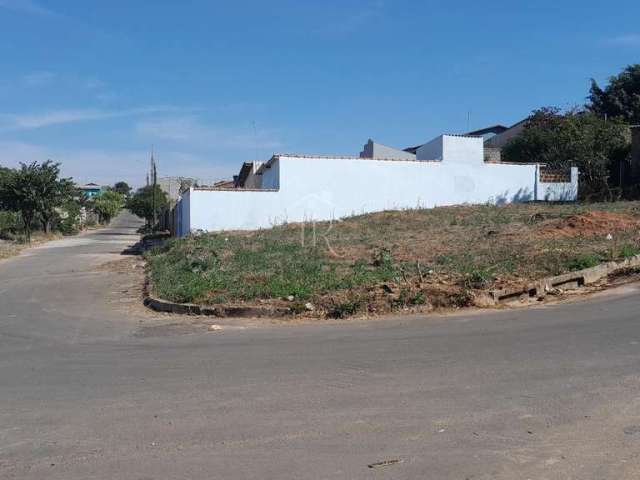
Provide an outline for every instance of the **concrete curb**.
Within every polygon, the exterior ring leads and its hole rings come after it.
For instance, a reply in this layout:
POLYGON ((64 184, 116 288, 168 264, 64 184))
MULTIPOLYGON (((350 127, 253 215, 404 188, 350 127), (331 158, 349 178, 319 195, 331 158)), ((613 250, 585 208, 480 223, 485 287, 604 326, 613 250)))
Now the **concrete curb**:
POLYGON ((238 307, 206 306, 202 305, 177 303, 159 299, 147 296, 144 300, 144 305, 155 311, 189 315, 195 315, 223 317, 262 318, 269 317, 274 318, 278 318, 291 313, 290 309, 286 308, 254 307, 238 307))
POLYGON ((640 267, 640 255, 638 255, 619 262, 607 262, 594 267, 556 276, 545 278, 529 284, 525 286, 512 289, 498 290, 489 291, 491 298, 497 303, 501 303, 513 301, 523 301, 532 298, 542 299, 551 291, 559 288, 568 290, 575 289, 588 285, 593 284, 613 273, 626 270, 640 267))

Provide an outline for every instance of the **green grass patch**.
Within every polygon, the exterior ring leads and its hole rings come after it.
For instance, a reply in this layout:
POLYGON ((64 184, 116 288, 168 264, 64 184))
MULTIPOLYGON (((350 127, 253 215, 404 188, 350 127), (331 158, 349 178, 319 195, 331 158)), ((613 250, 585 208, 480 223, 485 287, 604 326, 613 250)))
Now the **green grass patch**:
POLYGON ((637 244, 627 243, 620 247, 619 253, 619 257, 623 259, 634 257, 640 254, 640 248, 637 244))
POLYGON ((606 257, 602 254, 596 253, 589 253, 587 254, 580 254, 568 259, 566 266, 569 271, 575 271, 594 267, 606 261, 606 257))
POLYGON ((217 234, 170 241, 165 247, 152 250, 147 254, 154 288, 161 297, 177 302, 217 302, 221 300, 242 301, 261 299, 294 297, 299 300, 305 300, 322 293, 353 288, 363 285, 398 279, 398 267, 388 251, 376 252, 372 261, 359 260, 349 265, 341 265, 331 261, 326 252, 318 248, 307 247, 291 242, 276 241, 266 237, 248 240, 238 236, 227 236, 217 234))

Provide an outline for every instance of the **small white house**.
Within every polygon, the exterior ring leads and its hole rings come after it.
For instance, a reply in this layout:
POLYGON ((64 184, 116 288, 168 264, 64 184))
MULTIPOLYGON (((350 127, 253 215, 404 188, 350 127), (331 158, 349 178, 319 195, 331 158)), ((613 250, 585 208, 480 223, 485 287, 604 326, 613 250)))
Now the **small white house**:
POLYGON ((357 214, 394 209, 421 208, 460 204, 498 204, 533 201, 572 201, 577 198, 578 170, 573 167, 569 173, 552 172, 538 164, 520 164, 488 163, 484 161, 482 137, 443 135, 417 148, 415 158, 398 149, 398 158, 391 158, 394 149, 387 147, 381 149, 386 158, 363 158, 368 152, 375 152, 377 144, 366 146, 360 157, 328 157, 297 155, 276 155, 259 167, 259 188, 191 188, 183 193, 176 207, 176 234, 181 236, 198 231, 246 230, 269 227, 287 222, 337 219, 357 214))

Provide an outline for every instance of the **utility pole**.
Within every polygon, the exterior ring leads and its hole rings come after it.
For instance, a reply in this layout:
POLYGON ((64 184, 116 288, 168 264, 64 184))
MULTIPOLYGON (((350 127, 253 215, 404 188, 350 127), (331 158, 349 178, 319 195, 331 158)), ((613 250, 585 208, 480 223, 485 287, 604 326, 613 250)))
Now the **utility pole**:
POLYGON ((255 161, 258 161, 258 144, 257 131, 256 124, 255 120, 252 122, 254 137, 255 157, 255 161))
POLYGON ((151 149, 150 170, 152 186, 152 204, 153 218, 153 222, 152 229, 157 223, 156 195, 157 183, 157 171, 154 156, 153 145, 151 149))

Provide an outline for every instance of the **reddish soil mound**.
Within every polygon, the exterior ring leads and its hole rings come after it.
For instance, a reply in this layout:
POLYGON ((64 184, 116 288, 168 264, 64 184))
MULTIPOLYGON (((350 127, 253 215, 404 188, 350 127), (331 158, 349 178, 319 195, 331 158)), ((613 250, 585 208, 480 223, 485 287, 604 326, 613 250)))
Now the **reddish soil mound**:
POLYGON ((576 215, 571 215, 567 217, 546 222, 540 225, 538 232, 544 236, 563 237, 592 236, 605 235, 619 231, 640 228, 640 220, 630 215, 613 213, 602 211, 593 211, 587 213, 576 215))

